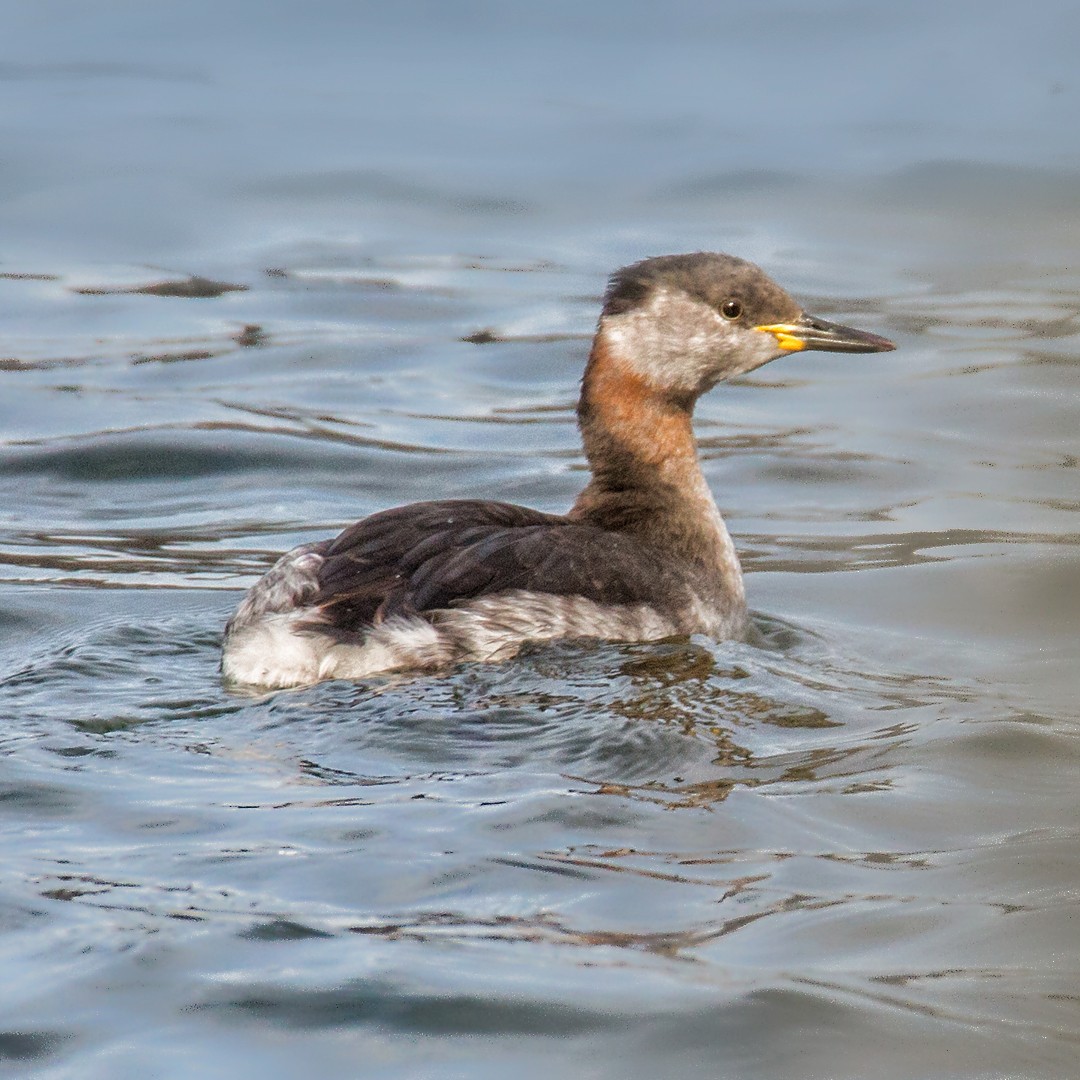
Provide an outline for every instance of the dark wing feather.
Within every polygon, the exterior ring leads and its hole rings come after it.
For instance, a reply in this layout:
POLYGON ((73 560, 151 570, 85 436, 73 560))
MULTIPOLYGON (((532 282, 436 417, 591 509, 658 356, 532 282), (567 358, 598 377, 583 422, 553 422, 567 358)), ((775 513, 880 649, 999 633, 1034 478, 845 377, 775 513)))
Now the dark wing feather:
POLYGON ((347 528, 330 543, 319 576, 319 592, 314 601, 334 625, 345 631, 358 631, 391 614, 417 610, 409 600, 411 578, 422 568, 431 569, 453 558, 458 552, 498 531, 559 522, 565 519, 509 504, 477 500, 449 500, 413 504, 377 513, 347 528))
POLYGON ((523 507, 480 501, 448 501, 415 504, 373 515, 346 530, 330 544, 319 578, 319 593, 314 602, 340 631, 357 632, 384 618, 456 606, 471 599, 515 589, 579 596, 601 603, 669 605, 682 590, 683 577, 668 570, 666 558, 635 539, 523 507))

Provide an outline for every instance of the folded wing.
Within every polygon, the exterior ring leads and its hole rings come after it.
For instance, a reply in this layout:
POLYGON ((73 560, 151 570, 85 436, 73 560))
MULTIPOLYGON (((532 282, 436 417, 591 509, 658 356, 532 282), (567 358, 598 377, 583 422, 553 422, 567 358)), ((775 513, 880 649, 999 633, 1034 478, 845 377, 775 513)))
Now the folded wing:
POLYGON ((338 633, 359 634, 393 616, 413 616, 435 610, 459 607, 472 600, 513 590, 582 597, 600 604, 669 606, 685 589, 685 568, 675 573, 661 552, 652 552, 642 542, 561 517, 513 505, 483 501, 444 501, 415 504, 375 514, 342 532, 325 551, 312 604, 338 633))

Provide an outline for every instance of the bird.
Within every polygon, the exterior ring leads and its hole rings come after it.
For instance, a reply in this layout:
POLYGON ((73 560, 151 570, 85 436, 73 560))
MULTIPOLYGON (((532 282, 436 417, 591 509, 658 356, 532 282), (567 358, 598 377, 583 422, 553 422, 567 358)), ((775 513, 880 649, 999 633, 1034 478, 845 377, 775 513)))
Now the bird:
POLYGON ((807 350, 865 353, 893 350, 893 341, 812 316, 755 264, 728 254, 698 252, 647 258, 617 270, 610 278, 581 384, 577 418, 591 477, 566 514, 555 514, 485 498, 425 501, 373 513, 331 538, 301 545, 283 555, 248 591, 225 629, 220 670, 230 684, 273 689, 306 686, 330 679, 360 680, 385 672, 448 670, 459 663, 508 660, 527 643, 572 639, 639 642, 700 633, 718 640, 741 638, 747 630, 747 605, 738 554, 700 468, 692 421, 696 401, 713 387, 787 354, 807 350))

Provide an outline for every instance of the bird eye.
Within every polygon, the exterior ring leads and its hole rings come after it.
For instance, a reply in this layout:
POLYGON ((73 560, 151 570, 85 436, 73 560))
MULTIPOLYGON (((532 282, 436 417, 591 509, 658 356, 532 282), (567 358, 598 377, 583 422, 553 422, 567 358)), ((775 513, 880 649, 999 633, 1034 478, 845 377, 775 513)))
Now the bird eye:
POLYGON ((733 299, 729 299, 722 304, 720 310, 722 315, 729 320, 733 320, 739 318, 742 313, 742 306, 740 302, 733 299))

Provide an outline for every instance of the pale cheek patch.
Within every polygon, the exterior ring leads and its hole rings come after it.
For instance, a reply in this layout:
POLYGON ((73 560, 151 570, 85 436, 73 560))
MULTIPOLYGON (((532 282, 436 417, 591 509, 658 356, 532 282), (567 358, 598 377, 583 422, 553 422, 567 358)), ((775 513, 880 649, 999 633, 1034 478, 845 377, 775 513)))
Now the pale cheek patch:
POLYGON ((673 292, 660 288, 653 293, 646 307, 620 315, 608 317, 604 325, 605 338, 621 358, 632 362, 637 373, 655 388, 697 392, 709 383, 718 347, 717 316, 709 309, 680 292, 673 292))

